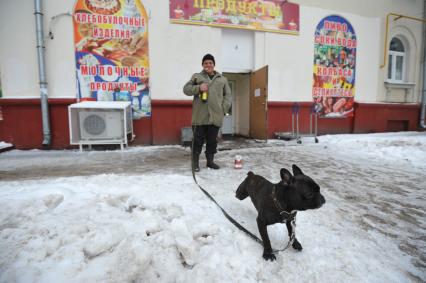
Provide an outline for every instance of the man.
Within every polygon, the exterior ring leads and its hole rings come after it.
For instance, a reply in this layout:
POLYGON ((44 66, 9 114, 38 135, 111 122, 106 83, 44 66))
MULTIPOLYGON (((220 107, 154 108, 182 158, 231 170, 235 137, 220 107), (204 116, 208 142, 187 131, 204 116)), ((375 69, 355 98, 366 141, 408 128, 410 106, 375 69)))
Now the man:
POLYGON ((197 172, 200 170, 199 165, 199 157, 201 153, 204 142, 206 140, 206 151, 207 167, 214 169, 220 168, 214 161, 214 155, 217 151, 217 137, 219 129, 222 125, 223 118, 229 110, 231 105, 231 91, 227 79, 215 70, 215 58, 210 54, 206 54, 202 60, 202 64, 203 70, 199 73, 193 74, 190 80, 185 85, 183 89, 184 93, 189 96, 194 96, 192 111, 192 126, 194 135, 192 154, 193 169, 197 172))

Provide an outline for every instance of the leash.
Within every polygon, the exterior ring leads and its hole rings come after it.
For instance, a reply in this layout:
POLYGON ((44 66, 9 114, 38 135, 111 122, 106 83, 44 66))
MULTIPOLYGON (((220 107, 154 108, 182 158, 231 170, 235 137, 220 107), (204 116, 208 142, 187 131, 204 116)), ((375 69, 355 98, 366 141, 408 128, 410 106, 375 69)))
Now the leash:
POLYGON ((288 221, 294 221, 292 220, 296 217, 297 211, 298 210, 293 210, 290 212, 285 211, 282 207, 278 200, 278 198, 276 192, 276 187, 277 186, 273 185, 272 192, 272 197, 274 204, 276 208, 279 212, 279 214, 283 217, 282 222, 283 223, 287 222, 288 221))
MULTIPOLYGON (((198 182, 195 175, 194 166, 193 154, 194 146, 194 139, 197 126, 198 125, 194 125, 194 131, 192 140, 191 155, 191 168, 193 179, 195 183, 202 192, 219 208, 224 215, 232 224, 245 233, 251 238, 258 243, 263 246, 263 241, 244 227, 229 215, 219 204, 198 182)), ((277 250, 273 250, 274 253, 286 250, 289 246, 293 244, 295 237, 295 226, 296 228, 295 219, 295 214, 291 221, 292 228, 292 232, 290 236, 289 240, 287 244, 283 249, 277 250)), ((275 190, 275 185, 274 188, 275 190)))
POLYGON ((282 249, 277 250, 273 250, 274 253, 284 251, 292 245, 295 239, 295 234, 296 222, 296 216, 294 216, 290 223, 292 228, 292 232, 289 238, 289 240, 286 246, 282 249))
POLYGON ((227 213, 217 202, 208 192, 199 185, 196 179, 194 170, 192 172, 194 181, 200 189, 210 200, 214 202, 228 220, 239 229, 244 232, 251 238, 263 246, 263 242, 255 235, 249 231, 240 224, 227 213))

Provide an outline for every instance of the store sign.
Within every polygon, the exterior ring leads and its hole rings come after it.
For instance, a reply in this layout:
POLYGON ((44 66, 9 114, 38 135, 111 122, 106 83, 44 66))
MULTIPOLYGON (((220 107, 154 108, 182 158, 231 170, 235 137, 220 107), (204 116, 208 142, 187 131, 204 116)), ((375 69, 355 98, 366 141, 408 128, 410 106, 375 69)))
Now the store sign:
POLYGON ((320 116, 332 118, 341 117, 349 117, 353 116, 354 106, 356 53, 357 43, 356 34, 350 23, 345 19, 336 15, 332 15, 321 20, 316 29, 315 34, 314 57, 313 80, 313 98, 316 103, 316 108, 320 116))
POLYGON ((139 0, 112 0, 108 1, 90 0, 78 0, 75 4, 73 16, 76 67, 78 96, 81 101, 87 100, 102 101, 130 101, 133 108, 133 117, 137 119, 143 117, 151 116, 151 102, 149 88, 148 24, 148 19, 145 9, 139 0))
POLYGON ((172 23, 203 25, 254 30, 271 32, 297 34, 299 33, 299 5, 280 0, 169 0, 170 18, 172 23))

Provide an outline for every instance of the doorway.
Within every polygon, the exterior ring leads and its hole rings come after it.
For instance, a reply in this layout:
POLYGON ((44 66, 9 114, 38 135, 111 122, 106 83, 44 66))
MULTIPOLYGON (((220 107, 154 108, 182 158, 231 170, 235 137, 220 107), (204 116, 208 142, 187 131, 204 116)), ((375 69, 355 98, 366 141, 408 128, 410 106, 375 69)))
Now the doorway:
POLYGON ((227 135, 236 135, 245 137, 249 137, 257 139, 267 139, 267 89, 268 67, 266 66, 253 72, 241 73, 222 73, 227 78, 231 88, 233 99, 230 114, 224 117, 223 125, 221 129, 222 134, 227 135))
POLYGON ((249 135, 249 102, 250 80, 250 73, 222 73, 228 80, 229 84, 231 88, 232 96, 232 104, 230 114, 224 117, 223 125, 221 130, 222 134, 229 135, 238 135, 248 137, 249 135))
POLYGON ((231 90, 232 98, 232 103, 229 111, 225 117, 224 117, 222 126, 221 131, 222 134, 227 135, 234 135, 236 131, 235 130, 235 120, 234 109, 236 105, 235 99, 236 89, 236 85, 235 87, 236 81, 234 80, 228 80, 229 85, 231 90))
POLYGON ((225 117, 221 131, 226 135, 236 135, 258 139, 267 139, 267 125, 268 67, 266 66, 257 70, 253 71, 255 67, 255 36, 254 31, 231 29, 221 29, 222 42, 222 48, 223 74, 229 81, 233 97, 231 114, 225 117))

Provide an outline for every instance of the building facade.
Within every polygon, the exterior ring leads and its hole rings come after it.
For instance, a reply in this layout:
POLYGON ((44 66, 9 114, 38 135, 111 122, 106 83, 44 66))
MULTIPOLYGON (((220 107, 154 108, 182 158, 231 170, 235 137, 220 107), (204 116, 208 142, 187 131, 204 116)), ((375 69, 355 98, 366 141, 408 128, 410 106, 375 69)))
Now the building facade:
MULTIPOLYGON (((257 138, 273 138, 277 132, 292 131, 292 115, 297 104, 301 132, 307 132, 314 103, 318 98, 315 91, 316 87, 334 89, 338 87, 354 90, 345 97, 347 115, 323 115, 318 118, 318 134, 359 133, 418 130, 421 110, 423 75, 422 67, 424 44, 424 1, 416 0, 343 1, 335 0, 320 1, 308 0, 289 1, 201 0, 139 0, 146 12, 147 46, 145 53, 149 58, 149 67, 145 67, 149 75, 149 114, 133 120, 135 138, 132 144, 176 144, 180 142, 181 128, 190 126, 192 99, 183 94, 182 88, 192 74, 201 70, 201 59, 206 52, 215 55, 217 70, 224 73, 230 82, 233 93, 233 110, 225 120, 222 132, 257 138), (289 29, 283 32, 259 28, 259 26, 232 28, 232 18, 228 25, 214 24, 214 14, 201 14, 212 19, 207 23, 197 22, 196 14, 191 18, 196 23, 184 22, 183 14, 198 8, 205 12, 210 4, 222 16, 231 5, 248 5, 254 1, 264 27, 272 19, 261 10, 271 1, 277 6, 290 4, 298 9, 295 18, 287 19, 284 11, 280 17, 289 29), (326 42, 329 33, 350 35, 343 48, 341 43, 326 42), (171 6, 182 1, 183 7, 171 6), (327 43, 339 48, 326 48, 327 43)), ((0 140, 11 143, 18 149, 42 148, 43 131, 34 7, 34 0, 16 1, 2 1, 0 5, 0 33, 3 40, 0 46, 0 77, 1 81, 0 116, 0 140)), ((72 0, 42 1, 49 117, 52 148, 70 148, 68 117, 68 106, 82 98, 79 92, 75 35, 76 1, 72 0)), ((123 7, 133 0, 117 0, 123 7)), ((337 114, 337 99, 332 104, 337 114)), ((326 103, 318 102, 321 107, 326 108, 326 103)))

